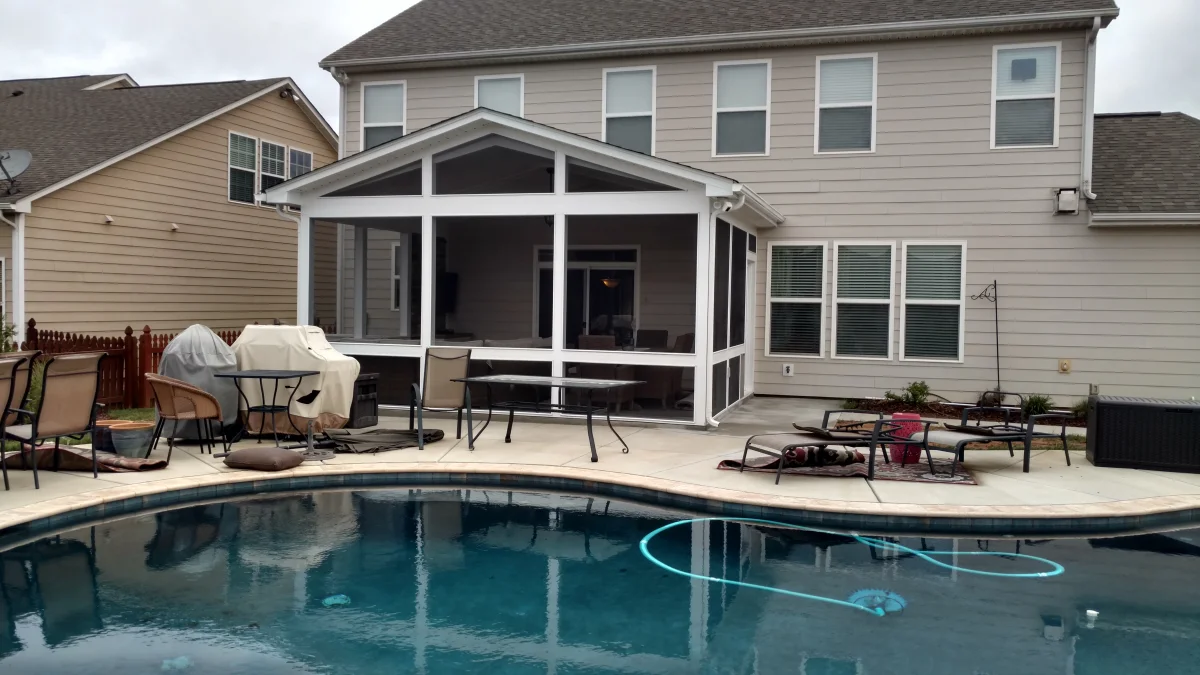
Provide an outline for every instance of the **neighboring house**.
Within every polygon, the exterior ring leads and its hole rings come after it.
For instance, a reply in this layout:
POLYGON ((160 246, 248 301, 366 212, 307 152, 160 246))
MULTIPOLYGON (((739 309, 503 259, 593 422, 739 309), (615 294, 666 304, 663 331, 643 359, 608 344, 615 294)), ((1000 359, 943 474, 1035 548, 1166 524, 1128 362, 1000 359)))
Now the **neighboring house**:
POLYGON ((114 335, 128 325, 175 331, 195 322, 218 328, 239 328, 254 321, 294 321, 297 242, 295 213, 285 220, 274 209, 256 202, 257 191, 335 160, 338 137, 289 78, 140 87, 129 75, 98 75, 0 82, 0 150, 23 149, 33 152, 32 164, 11 189, 0 175, 0 224, 10 236, 0 236, 6 319, 21 326, 31 317, 44 329, 114 335))
MULTIPOLYGON (((338 315, 337 348, 369 360, 371 369, 414 372, 425 345, 470 344, 490 366, 559 374, 632 372, 655 385, 637 393, 633 415, 705 424, 749 394, 865 398, 923 379, 939 394, 968 401, 989 387, 1051 394, 1063 405, 1086 396, 1092 383, 1113 394, 1186 398, 1200 392, 1200 232, 1182 228, 1188 217, 1105 219, 1122 203, 1092 168, 1097 35, 1119 12, 1111 0, 932 0, 920 3, 766 0, 737 12, 713 0, 558 0, 481 0, 468 11, 452 0, 425 0, 327 57, 321 64, 341 83, 342 162, 268 191, 267 201, 302 206, 315 248, 301 252, 301 301, 310 316, 338 315), (614 334, 615 352, 583 335, 614 334), (999 322, 986 296, 998 285, 999 322)), ((1195 171, 1138 187, 1140 192, 1196 188, 1195 171)), ((406 401, 400 388, 382 394, 385 404, 406 401)))

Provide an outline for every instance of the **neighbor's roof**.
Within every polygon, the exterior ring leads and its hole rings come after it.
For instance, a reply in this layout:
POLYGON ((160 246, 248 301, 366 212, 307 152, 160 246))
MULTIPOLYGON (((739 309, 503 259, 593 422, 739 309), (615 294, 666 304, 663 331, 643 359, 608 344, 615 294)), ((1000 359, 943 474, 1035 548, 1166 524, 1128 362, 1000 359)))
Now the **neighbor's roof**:
POLYGON ((1096 116, 1094 126, 1093 191, 1098 197, 1090 206, 1094 213, 1200 213, 1200 120, 1182 113, 1135 113, 1096 116))
POLYGON ((24 149, 32 152, 33 160, 28 170, 18 178, 19 193, 0 197, 2 202, 16 202, 111 159, 170 133, 239 101, 291 80, 287 78, 90 90, 85 88, 119 76, 114 74, 41 79, 0 81, 0 149, 24 149))
POLYGON ((868 28, 902 31, 935 22, 947 27, 989 23, 998 27, 1024 17, 1075 22, 1102 15, 1106 23, 1118 14, 1114 0, 745 0, 733 4, 718 0, 424 0, 323 59, 321 66, 347 65, 366 61, 413 60, 417 57, 456 54, 466 57, 559 46, 632 44, 692 37, 715 41, 738 35, 803 31, 830 34, 868 28))

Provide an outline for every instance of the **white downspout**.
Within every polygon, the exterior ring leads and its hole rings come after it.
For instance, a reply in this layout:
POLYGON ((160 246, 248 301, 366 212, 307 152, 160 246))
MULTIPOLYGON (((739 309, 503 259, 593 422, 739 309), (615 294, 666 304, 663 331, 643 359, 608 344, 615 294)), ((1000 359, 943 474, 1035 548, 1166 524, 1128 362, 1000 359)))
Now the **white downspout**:
POLYGON ((1085 199, 1094 200, 1098 197, 1092 191, 1092 175, 1094 136, 1095 98, 1096 63, 1097 38, 1102 26, 1102 18, 1098 16, 1094 18, 1092 28, 1088 31, 1085 48, 1086 73, 1085 80, 1085 107, 1083 125, 1083 140, 1081 176, 1081 192, 1085 199))
POLYGON ((25 219, 25 213, 15 213, 16 221, 10 219, 0 212, 0 220, 11 227, 12 257, 11 271, 12 279, 12 306, 11 317, 4 317, 16 327, 17 333, 14 339, 19 343, 24 338, 25 314, 25 253, 24 249, 25 219))

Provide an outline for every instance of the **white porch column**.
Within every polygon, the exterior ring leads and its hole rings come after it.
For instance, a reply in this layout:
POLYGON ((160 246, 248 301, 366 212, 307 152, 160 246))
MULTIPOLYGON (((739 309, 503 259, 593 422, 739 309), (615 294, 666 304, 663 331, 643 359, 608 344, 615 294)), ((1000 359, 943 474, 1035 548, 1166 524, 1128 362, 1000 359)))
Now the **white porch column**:
MULTIPOLYGON (((555 213, 553 227, 552 302, 552 350, 557 354, 552 363, 552 376, 563 377, 565 368, 563 359, 565 346, 565 302, 567 255, 567 216, 563 213, 555 213)), ((566 154, 560 151, 555 153, 554 184, 555 194, 562 195, 566 193, 566 154)), ((554 389, 555 395, 561 399, 562 390, 554 389)))
POLYGON ((709 365, 712 345, 711 340, 712 265, 712 241, 716 216, 707 209, 697 215, 696 295, 695 362, 693 405, 693 423, 697 425, 706 425, 709 412, 709 398, 711 391, 711 369, 709 365))
POLYGON ((434 337, 436 260, 435 262, 436 240, 434 217, 425 214, 422 218, 421 243, 421 321, 420 332, 421 344, 426 347, 432 345, 434 337))
POLYGON ((346 331, 344 311, 345 300, 344 296, 345 238, 344 230, 346 226, 339 222, 336 226, 336 245, 337 249, 336 268, 336 277, 335 332, 341 334, 346 331))
POLYGON ((367 330, 366 301, 367 273, 368 232, 367 226, 354 225, 354 236, 354 324, 353 333, 355 338, 360 339, 365 337, 367 330))
POLYGON ((297 325, 309 325, 312 320, 313 277, 312 272, 312 228, 310 216, 302 214, 298 223, 297 256, 297 310, 296 321, 297 325))
POLYGON ((18 343, 24 339, 27 322, 25 300, 25 213, 17 213, 15 217, 16 226, 12 231, 12 290, 12 305, 11 316, 7 319, 15 324, 17 331, 15 338, 18 343))

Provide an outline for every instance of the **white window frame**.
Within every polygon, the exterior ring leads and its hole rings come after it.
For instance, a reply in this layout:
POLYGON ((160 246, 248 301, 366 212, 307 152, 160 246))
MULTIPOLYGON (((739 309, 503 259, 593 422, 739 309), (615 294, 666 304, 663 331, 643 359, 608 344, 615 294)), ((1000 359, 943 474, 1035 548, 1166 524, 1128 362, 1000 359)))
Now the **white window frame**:
POLYGON ((766 302, 766 314, 764 318, 764 356, 769 357, 780 357, 806 359, 823 359, 825 355, 827 309, 828 295, 827 291, 829 243, 825 241, 801 240, 781 240, 767 242, 767 275, 765 292, 766 302), (819 302, 809 298, 773 298, 771 294, 773 279, 773 249, 776 246, 790 247, 795 246, 819 246, 822 250, 821 275, 821 296, 819 302), (773 304, 819 304, 820 308, 819 349, 817 355, 785 352, 776 353, 771 351, 771 309, 773 304))
MULTIPOLYGON (((569 258, 570 251, 593 250, 634 250, 636 254, 636 261, 632 263, 626 262, 566 262, 566 269, 584 269, 589 271, 596 269, 633 270, 635 291, 634 296, 634 322, 635 330, 640 327, 641 291, 641 280, 642 244, 621 245, 617 244, 595 244, 593 245, 568 245, 566 251, 569 258)), ((536 336, 540 322, 540 269, 553 269, 554 261, 540 261, 539 254, 542 250, 554 251, 553 245, 534 245, 533 268, 533 316, 531 336, 536 336)), ((585 283, 584 302, 585 321, 588 321, 590 298, 585 283)), ((581 351, 573 348, 570 352, 581 351)))
POLYGON ((286 166, 287 172, 287 177, 289 180, 298 176, 292 175, 292 168, 291 153, 296 152, 308 155, 309 159, 309 172, 315 170, 314 162, 315 158, 314 153, 305 149, 296 147, 288 146, 287 151, 287 162, 286 166))
POLYGON ((227 140, 225 149, 227 162, 226 175, 225 195, 228 203, 254 207, 259 205, 257 197, 259 193, 259 172, 261 159, 260 144, 259 138, 250 134, 228 128, 227 133, 227 140), (254 199, 251 203, 232 199, 230 194, 231 170, 248 171, 243 167, 237 167, 232 164, 230 144, 234 134, 254 141, 255 155, 253 174, 254 199))
POLYGON ((876 152, 876 140, 878 121, 878 53, 858 53, 821 56, 816 57, 814 98, 815 102, 813 154, 822 155, 869 154, 876 152), (821 89, 821 64, 825 61, 871 58, 872 61, 871 136, 870 150, 834 150, 824 151, 820 150, 820 113, 822 109, 835 108, 863 107, 863 102, 853 103, 822 104, 820 95, 821 89))
POLYGON ((832 313, 830 334, 831 358, 841 360, 890 361, 894 360, 895 340, 895 299, 896 289, 895 276, 897 271, 895 262, 896 242, 880 240, 844 240, 833 242, 832 290, 831 304, 833 309, 832 313), (888 246, 891 252, 889 295, 888 300, 852 298, 841 300, 838 295, 838 274, 840 259, 840 249, 844 246, 888 246), (855 355, 840 356, 837 352, 837 331, 838 307, 839 302, 849 304, 888 304, 888 355, 884 357, 875 357, 855 355))
POLYGON ((991 150, 1013 150, 1057 148, 1059 144, 1061 120, 1062 41, 1051 42, 1005 44, 993 46, 991 75, 991 115, 990 146, 991 150), (998 101, 1023 100, 1039 100, 1051 98, 1046 94, 997 97, 998 57, 1000 51, 1005 50, 1035 48, 1044 48, 1053 46, 1056 50, 1055 88, 1053 96, 1054 110, 1053 142, 1048 145, 1013 145, 997 146, 996 141, 996 114, 998 101))
POLYGON ((407 135, 410 131, 407 121, 407 96, 409 91, 406 80, 383 80, 379 81, 365 81, 360 83, 359 102, 359 151, 366 151, 366 129, 372 127, 387 127, 402 126, 403 130, 402 135, 407 135), (370 87, 384 85, 403 85, 403 93, 401 111, 401 120, 399 124, 394 122, 382 123, 365 123, 366 103, 366 90, 370 87))
POLYGON ((651 120, 650 156, 656 155, 657 125, 657 68, 654 64, 647 66, 638 66, 606 68, 602 72, 601 139, 601 141, 607 142, 607 122, 609 118, 623 118, 644 117, 647 113, 620 113, 608 114, 607 109, 607 78, 609 73, 618 72, 628 72, 651 71, 651 106, 649 115, 651 120))
MULTIPOLYGON (((266 139, 259 139, 258 144, 258 155, 256 184, 257 190, 256 194, 260 194, 265 191, 262 185, 262 180, 263 176, 278 178, 285 182, 289 177, 290 165, 290 148, 286 144, 266 139), (264 155, 263 150, 264 144, 269 144, 274 146, 283 148, 283 170, 282 174, 267 173, 263 168, 264 155)), ((272 206, 259 202, 259 206, 272 206)))
POLYGON ((933 240, 904 240, 902 244, 900 305, 900 361, 940 363, 965 363, 965 330, 967 242, 960 240, 953 241, 933 240), (907 253, 910 245, 915 246, 959 246, 961 250, 960 275, 960 289, 959 300, 914 299, 911 304, 920 305, 957 305, 960 309, 958 344, 958 359, 906 358, 905 354, 906 342, 906 310, 909 303, 907 296, 907 253))
POLYGON ((771 144, 771 113, 773 68, 771 59, 754 59, 750 60, 718 61, 713 63, 713 71, 711 129, 711 154, 713 158, 760 157, 770 156, 771 144), (767 68, 765 106, 755 106, 718 109, 717 96, 719 80, 719 67, 724 66, 749 65, 765 64, 767 68), (765 134, 764 153, 749 153, 717 154, 717 126, 718 112, 757 112, 765 111, 765 134))
MULTIPOLYGON (((474 108, 479 108, 479 88, 480 82, 486 80, 509 79, 515 79, 519 80, 519 117, 525 118, 525 79, 523 73, 511 73, 509 74, 480 75, 474 77, 474 108)), ((405 108, 407 101, 407 85, 405 88, 405 108)), ((404 131, 407 133, 407 124, 404 131)))

